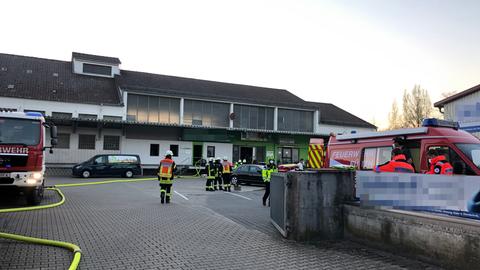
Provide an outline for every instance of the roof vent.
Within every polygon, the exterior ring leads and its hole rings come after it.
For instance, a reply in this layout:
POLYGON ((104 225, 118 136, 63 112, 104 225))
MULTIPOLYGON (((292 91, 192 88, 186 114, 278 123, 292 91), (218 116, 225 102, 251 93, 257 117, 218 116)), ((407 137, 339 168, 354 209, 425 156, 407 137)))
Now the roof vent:
POLYGON ((53 73, 53 75, 52 73, 53 77, 58 77, 60 75, 57 73, 53 73))
POLYGON ((14 89, 14 85, 12 84, 10 84, 6 87, 9 89, 14 89))
POLYGON ((33 71, 31 69, 27 69, 26 72, 28 74, 32 74, 33 71))

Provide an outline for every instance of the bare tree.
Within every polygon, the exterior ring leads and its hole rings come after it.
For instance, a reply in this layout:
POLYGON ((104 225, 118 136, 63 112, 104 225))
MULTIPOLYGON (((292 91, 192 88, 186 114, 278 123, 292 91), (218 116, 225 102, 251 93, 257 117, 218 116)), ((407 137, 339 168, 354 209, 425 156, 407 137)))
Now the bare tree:
POLYGON ((388 117, 389 121, 389 124, 388 129, 390 130, 402 128, 402 116, 398 109, 398 107, 396 99, 394 99, 391 110, 388 117))
POLYGON ((403 127, 418 127, 422 124, 422 119, 426 118, 431 117, 433 110, 432 104, 427 90, 421 88, 420 85, 415 85, 411 92, 404 91, 402 109, 403 107, 403 127))

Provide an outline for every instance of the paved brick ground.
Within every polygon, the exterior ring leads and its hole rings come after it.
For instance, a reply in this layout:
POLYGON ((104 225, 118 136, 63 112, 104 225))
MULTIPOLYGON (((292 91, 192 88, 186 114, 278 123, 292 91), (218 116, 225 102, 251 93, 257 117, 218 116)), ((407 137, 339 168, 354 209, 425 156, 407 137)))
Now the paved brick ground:
MULTIPOLYGON (((84 254, 79 269, 433 269, 436 267, 383 252, 363 247, 350 242, 326 243, 316 246, 302 244, 284 240, 275 230, 269 221, 269 209, 260 205, 260 199, 263 192, 257 187, 245 187, 239 194, 252 200, 221 192, 210 193, 203 191, 203 180, 182 179, 175 182, 175 190, 188 198, 187 200, 174 193, 173 204, 160 205, 158 186, 154 181, 62 188, 67 198, 66 205, 52 209, 0 215, 0 231, 73 242, 82 248, 84 254)), ((64 249, 26 244, 0 239, 0 269, 67 269, 72 255, 64 249)), ((51 183, 85 181, 80 179, 54 179, 51 183)), ((58 199, 57 195, 50 191, 46 195, 46 202, 58 199)), ((0 207, 11 205, 13 199, 1 198, 0 207)))

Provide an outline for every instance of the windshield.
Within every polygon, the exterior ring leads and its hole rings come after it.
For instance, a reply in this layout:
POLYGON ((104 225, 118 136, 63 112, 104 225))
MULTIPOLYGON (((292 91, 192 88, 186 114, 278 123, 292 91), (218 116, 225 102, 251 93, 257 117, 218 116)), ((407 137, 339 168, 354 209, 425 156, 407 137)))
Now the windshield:
POLYGON ((479 168, 480 168, 480 144, 456 144, 457 147, 479 168))
POLYGON ((32 145, 36 145, 39 143, 40 135, 40 121, 36 120, 24 119, 0 118, 0 144, 9 144, 32 145))

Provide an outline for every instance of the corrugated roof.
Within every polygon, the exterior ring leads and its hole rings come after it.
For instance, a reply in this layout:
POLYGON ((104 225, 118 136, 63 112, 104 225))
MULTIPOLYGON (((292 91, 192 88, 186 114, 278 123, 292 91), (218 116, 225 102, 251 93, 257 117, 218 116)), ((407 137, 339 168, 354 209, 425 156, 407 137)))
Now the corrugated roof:
POLYGON ((153 94, 195 98, 212 99, 223 101, 267 105, 285 107, 296 107, 310 109, 314 108, 302 99, 286 90, 228 83, 204 80, 139 72, 122 70, 121 76, 116 77, 118 83, 121 88, 137 92, 153 94))
POLYGON ((76 103, 117 105, 122 104, 119 95, 119 91, 113 79, 91 76, 80 75, 72 72, 72 63, 70 62, 38 58, 5 54, 0 54, 0 96, 6 97, 19 98, 76 103))
POLYGON ((363 127, 376 129, 377 127, 374 125, 348 112, 334 105, 329 103, 308 102, 320 110, 320 121, 321 123, 337 125, 344 125, 356 127, 363 127))

